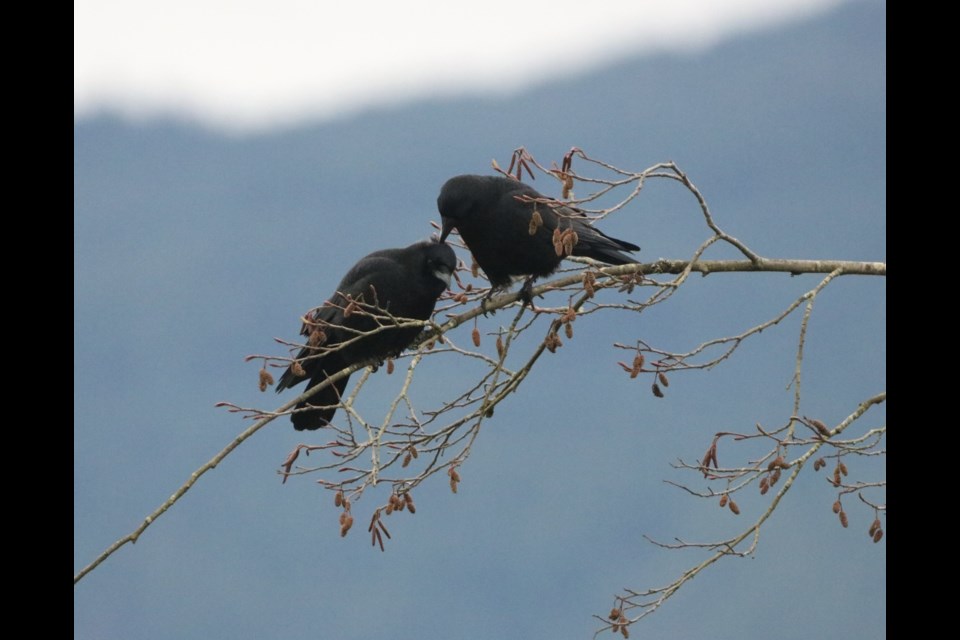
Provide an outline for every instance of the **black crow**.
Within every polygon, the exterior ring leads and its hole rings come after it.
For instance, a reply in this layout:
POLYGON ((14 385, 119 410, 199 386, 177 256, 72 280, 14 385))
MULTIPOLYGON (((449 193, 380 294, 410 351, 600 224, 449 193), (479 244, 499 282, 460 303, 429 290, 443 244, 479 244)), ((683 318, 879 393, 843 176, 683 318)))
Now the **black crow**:
MULTIPOLYGON (((348 271, 329 300, 308 314, 300 333, 308 338, 307 345, 299 353, 295 362, 284 372, 276 386, 277 391, 292 387, 307 379, 309 389, 347 366, 365 361, 375 362, 400 353, 420 334, 422 327, 397 328, 396 323, 405 319, 426 320, 432 315, 437 299, 447 288, 456 265, 456 255, 449 245, 434 241, 422 241, 404 248, 384 249, 367 255, 348 271)), ((294 412, 290 418, 297 430, 321 428, 331 421, 348 381, 346 376, 295 407, 316 406, 324 408, 294 412)))
POLYGON ((630 264, 636 261, 621 251, 639 251, 639 247, 631 243, 610 237, 591 226, 587 217, 580 211, 543 196, 531 187, 515 179, 498 176, 462 175, 449 179, 442 187, 437 202, 442 219, 442 242, 455 227, 490 282, 492 291, 509 286, 512 276, 528 276, 521 291, 523 299, 529 303, 532 283, 536 277, 548 275, 557 269, 563 257, 570 255, 587 257, 612 265, 630 264), (549 202, 532 203, 530 198, 549 202))

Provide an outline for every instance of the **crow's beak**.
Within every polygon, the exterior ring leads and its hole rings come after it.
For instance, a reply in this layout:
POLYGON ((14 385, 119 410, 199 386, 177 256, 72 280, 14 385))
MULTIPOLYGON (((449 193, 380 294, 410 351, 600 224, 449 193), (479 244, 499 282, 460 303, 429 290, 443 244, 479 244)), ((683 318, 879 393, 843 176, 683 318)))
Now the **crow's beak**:
POLYGON ((442 231, 439 242, 444 242, 447 237, 454 227, 456 226, 454 222, 451 218, 442 218, 442 231))

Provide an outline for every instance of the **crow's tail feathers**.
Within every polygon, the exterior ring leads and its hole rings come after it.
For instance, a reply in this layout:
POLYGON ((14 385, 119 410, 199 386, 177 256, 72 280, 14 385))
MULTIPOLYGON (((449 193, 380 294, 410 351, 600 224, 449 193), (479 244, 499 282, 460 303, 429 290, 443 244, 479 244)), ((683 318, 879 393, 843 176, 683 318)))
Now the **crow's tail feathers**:
MULTIPOLYGON (((308 401, 299 403, 296 407, 296 412, 291 415, 291 420, 296 430, 315 430, 328 425, 333 418, 349 379, 348 375, 311 397, 308 401), (311 407, 325 407, 321 409, 308 409, 311 407)), ((322 373, 319 379, 313 379, 307 389, 311 388, 327 378, 322 373)))

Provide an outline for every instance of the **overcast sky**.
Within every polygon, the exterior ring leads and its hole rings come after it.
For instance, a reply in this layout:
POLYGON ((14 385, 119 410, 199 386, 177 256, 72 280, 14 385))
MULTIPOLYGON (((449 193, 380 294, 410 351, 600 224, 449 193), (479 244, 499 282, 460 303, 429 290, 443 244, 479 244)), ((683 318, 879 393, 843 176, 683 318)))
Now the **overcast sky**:
POLYGON ((279 0, 270 3, 245 0, 170 0, 162 3, 139 0, 75 0, 75 114, 81 118, 105 109, 132 117, 172 114, 222 129, 259 130, 332 116, 360 108, 414 98, 480 90, 508 91, 591 67, 633 53, 656 50, 680 51, 707 46, 732 35, 806 17, 839 4, 840 0, 674 0, 668 3, 634 0, 585 3, 580 0, 487 0, 469 5, 439 0, 364 3, 279 0))

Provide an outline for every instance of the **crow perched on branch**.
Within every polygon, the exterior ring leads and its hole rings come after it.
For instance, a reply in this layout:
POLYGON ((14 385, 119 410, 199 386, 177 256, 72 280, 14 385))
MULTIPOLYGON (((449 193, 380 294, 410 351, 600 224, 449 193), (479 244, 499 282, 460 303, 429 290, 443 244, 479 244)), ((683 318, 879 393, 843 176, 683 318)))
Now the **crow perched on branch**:
POLYGON ((442 187, 437 202, 442 219, 441 243, 455 227, 492 285, 490 293, 510 285, 512 276, 528 276, 520 292, 524 300, 530 304, 532 283, 537 277, 548 275, 557 269, 563 258, 570 255, 587 257, 612 265, 630 264, 636 261, 622 251, 639 251, 639 247, 631 243, 610 237, 592 226, 582 212, 542 195, 531 187, 515 179, 498 176, 461 175, 449 179, 442 187))
MULTIPOLYGON (((404 248, 384 249, 367 255, 348 271, 329 300, 306 316, 301 332, 307 339, 307 344, 280 378, 276 388, 278 392, 308 379, 307 390, 348 366, 366 361, 375 362, 400 353, 421 333, 422 326, 399 327, 404 321, 429 319, 434 310, 437 299, 447 288, 456 265, 456 257, 450 245, 434 241, 422 241, 404 248)), ((314 430, 329 424, 349 379, 345 377, 296 406, 298 410, 309 406, 324 407, 290 414, 296 430, 314 430)))

